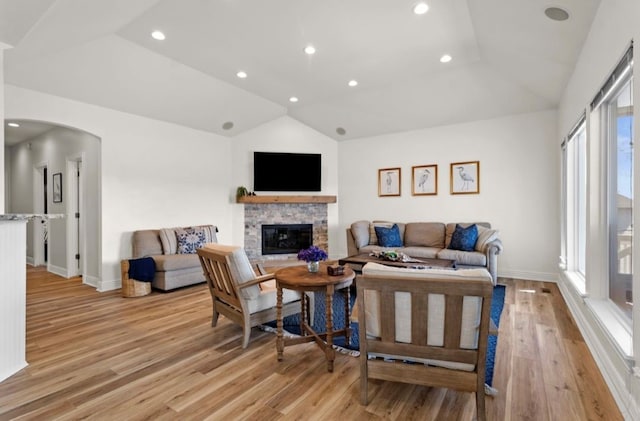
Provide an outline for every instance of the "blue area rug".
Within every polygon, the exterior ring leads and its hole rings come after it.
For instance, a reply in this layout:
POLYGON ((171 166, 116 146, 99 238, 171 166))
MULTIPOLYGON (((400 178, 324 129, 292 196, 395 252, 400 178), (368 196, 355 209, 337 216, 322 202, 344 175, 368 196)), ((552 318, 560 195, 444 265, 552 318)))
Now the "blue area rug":
MULTIPOLYGON (((315 298, 315 316, 312 328, 317 332, 324 332, 326 328, 326 320, 325 316, 326 302, 324 293, 316 293, 315 298)), ((494 287, 491 308, 491 317, 496 326, 499 326, 500 318, 504 306, 505 290, 505 285, 498 285, 494 287)), ((492 386, 495 359, 495 355, 497 344, 497 336, 489 335, 486 363, 485 383, 492 386)), ((334 295, 333 302, 334 328, 341 329, 345 327, 344 302, 344 297, 343 293, 339 292, 334 295)), ((349 346, 346 346, 344 337, 338 337, 334 339, 334 345, 343 347, 354 350, 359 350, 358 323, 352 323, 352 333, 349 346)), ((297 314, 285 318, 283 322, 285 330, 296 335, 300 333, 299 325, 301 317, 297 314)), ((356 293, 352 291, 350 299, 352 308, 355 301, 356 293)), ((267 324, 272 327, 276 327, 275 321, 267 324)))
MULTIPOLYGON (((505 285, 496 285, 493 292, 491 308, 491 318, 497 327, 499 326, 500 318, 504 306, 505 292, 506 288, 505 285)), ((493 376, 494 372, 495 356, 498 338, 496 335, 489 335, 486 360, 485 375, 485 383, 490 386, 492 385, 493 376)))

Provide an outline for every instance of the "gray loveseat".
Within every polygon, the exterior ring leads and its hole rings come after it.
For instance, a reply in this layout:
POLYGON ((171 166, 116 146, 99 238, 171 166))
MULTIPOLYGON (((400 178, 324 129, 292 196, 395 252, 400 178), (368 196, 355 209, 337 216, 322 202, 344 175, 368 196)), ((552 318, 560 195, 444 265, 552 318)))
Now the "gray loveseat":
POLYGON ((132 238, 132 258, 153 257, 156 267, 156 272, 151 287, 165 291, 185 286, 205 282, 201 265, 197 253, 182 254, 178 253, 178 245, 176 230, 188 228, 202 228, 205 236, 205 243, 217 243, 217 227, 213 225, 204 225, 195 227, 173 228, 154 229, 134 231, 132 238))
MULTIPOLYGON (((494 285, 497 281, 497 257, 503 248, 498 231, 491 229, 491 225, 485 222, 475 223, 478 228, 478 238, 473 251, 464 251, 448 249, 457 223, 421 222, 397 223, 402 241, 402 247, 383 247, 378 244, 377 237, 375 233, 375 226, 391 227, 395 222, 383 221, 363 221, 354 222, 346 231, 348 255, 368 254, 372 252, 388 250, 395 250, 415 258, 435 258, 456 260, 458 268, 475 268, 482 267, 487 269, 491 275, 494 285)), ((468 227, 473 223, 458 223, 463 227, 468 227)))

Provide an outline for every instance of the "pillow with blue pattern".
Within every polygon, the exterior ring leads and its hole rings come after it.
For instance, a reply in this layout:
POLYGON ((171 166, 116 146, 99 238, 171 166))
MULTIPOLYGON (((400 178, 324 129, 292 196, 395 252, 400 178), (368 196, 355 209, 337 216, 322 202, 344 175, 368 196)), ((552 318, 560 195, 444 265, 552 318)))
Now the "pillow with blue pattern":
POLYGON ((203 228, 187 228, 183 229, 176 229, 177 247, 177 254, 195 254, 197 249, 203 247, 205 243, 205 233, 203 228))
POLYGON ((403 242, 401 237, 399 228, 397 224, 393 224, 393 226, 389 228, 381 226, 374 226, 375 230, 378 240, 378 244, 383 247, 403 247, 403 242))
POLYGON ((473 224, 465 228, 458 224, 456 224, 456 227, 452 235, 451 241, 448 248, 450 249, 464 251, 474 251, 476 242, 478 238, 478 232, 477 225, 473 224))

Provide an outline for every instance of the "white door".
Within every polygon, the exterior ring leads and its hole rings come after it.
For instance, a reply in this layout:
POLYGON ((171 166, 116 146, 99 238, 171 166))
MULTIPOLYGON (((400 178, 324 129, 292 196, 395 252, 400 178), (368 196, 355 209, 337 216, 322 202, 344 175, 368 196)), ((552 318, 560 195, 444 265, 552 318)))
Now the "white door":
POLYGON ((69 207, 67 211, 67 257, 68 277, 79 276, 83 276, 85 271, 83 262, 84 260, 84 246, 85 242, 83 226, 84 211, 82 188, 82 156, 70 158, 67 162, 69 201, 69 207))

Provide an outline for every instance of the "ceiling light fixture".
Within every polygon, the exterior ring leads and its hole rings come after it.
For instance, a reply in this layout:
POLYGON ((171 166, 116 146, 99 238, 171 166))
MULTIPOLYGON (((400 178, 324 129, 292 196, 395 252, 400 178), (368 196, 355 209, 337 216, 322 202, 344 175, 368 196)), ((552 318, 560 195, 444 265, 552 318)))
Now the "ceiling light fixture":
POLYGON ((236 75, 238 76, 236 77, 243 79, 247 78, 247 76, 248 76, 246 72, 242 71, 238 71, 236 75))
POLYGON ((452 60, 452 56, 445 54, 440 58, 440 62, 443 63, 447 63, 451 61, 452 60))
POLYGON ((544 14, 550 19, 556 21, 564 21, 568 19, 569 17, 569 13, 565 10, 561 8, 557 7, 550 7, 546 9, 545 8, 544 14))
POLYGON ((289 101, 293 103, 299 102, 298 101, 299 99, 297 97, 293 96, 289 98, 289 101))
POLYGON ((8 126, 16 128, 21 126, 17 123, 11 122, 7 124, 9 125, 8 126))
POLYGON ((422 15, 424 14, 429 10, 429 6, 425 3, 424 2, 420 2, 415 5, 413 9, 414 14, 418 15, 422 15))
POLYGON ((351 80, 348 82, 348 86, 353 87, 357 86, 358 84, 359 83, 355 80, 351 80))
POLYGON ((233 128, 234 127, 234 123, 231 121, 226 121, 228 122, 223 123, 222 128, 225 130, 229 130, 233 128))
POLYGON ((312 55, 315 54, 316 50, 314 46, 312 45, 308 45, 304 48, 304 52, 308 55, 312 55))
POLYGON ((156 39, 161 41, 166 39, 165 34, 162 32, 158 30, 156 30, 151 33, 152 38, 156 39))
POLYGON ((336 127, 336 133, 341 136, 346 134, 346 130, 343 128, 342 127, 338 127, 337 129, 336 127))

